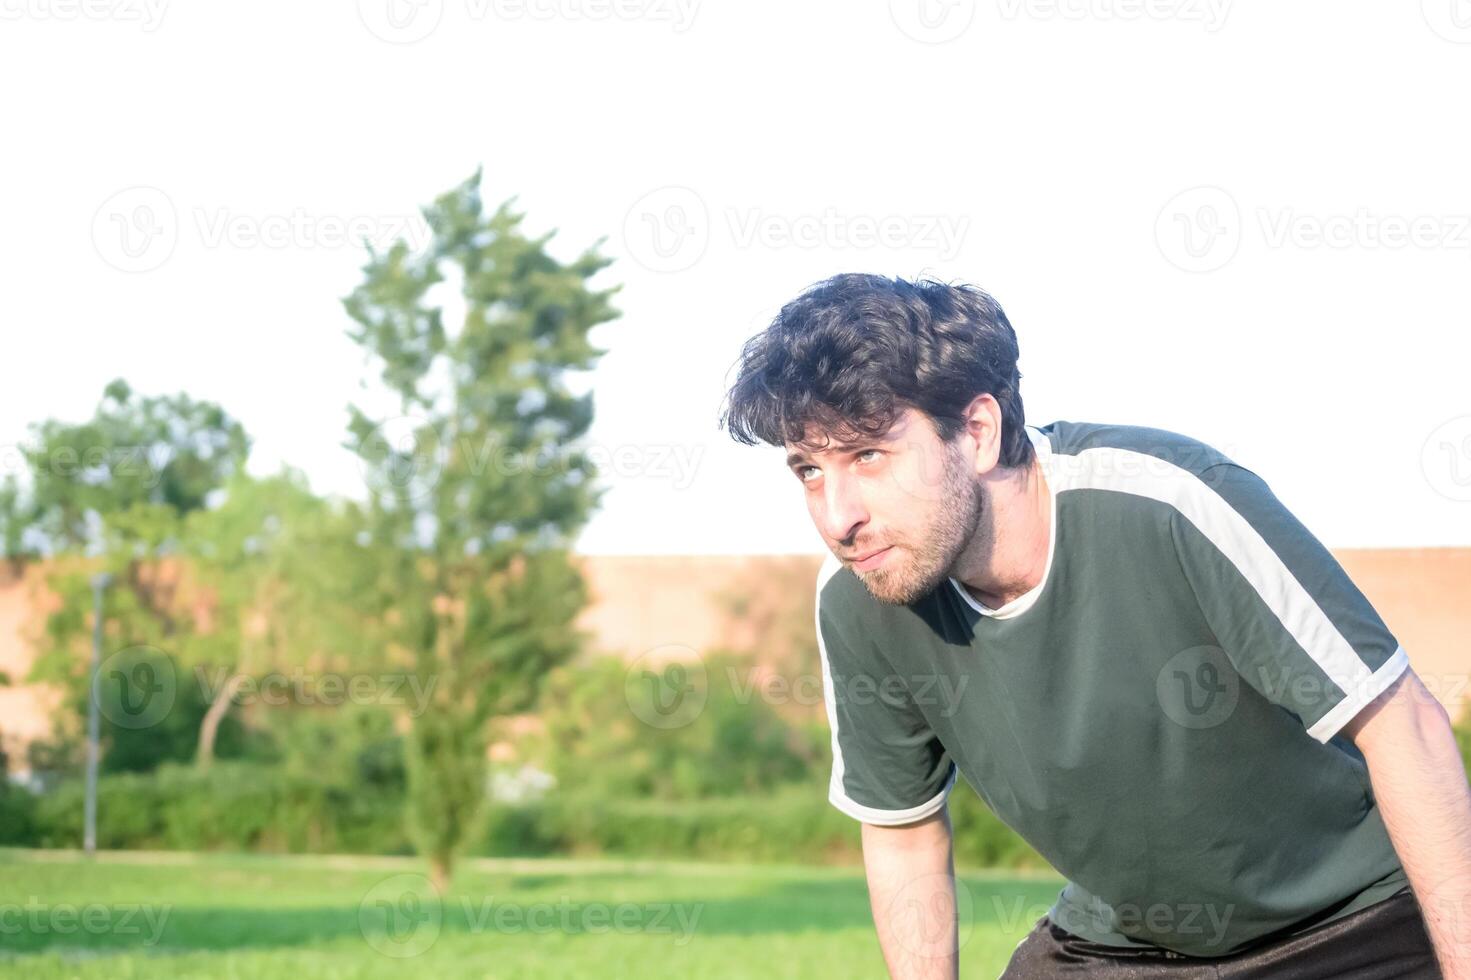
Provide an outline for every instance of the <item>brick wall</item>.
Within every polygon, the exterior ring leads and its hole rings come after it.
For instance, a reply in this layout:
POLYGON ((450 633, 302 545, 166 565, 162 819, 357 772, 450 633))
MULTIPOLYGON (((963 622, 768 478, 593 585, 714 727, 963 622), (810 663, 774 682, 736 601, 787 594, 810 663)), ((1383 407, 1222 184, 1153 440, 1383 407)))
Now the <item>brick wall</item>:
MULTIPOLYGON (((584 556, 580 560, 593 600, 578 621, 595 650, 631 659, 658 647, 684 647, 701 652, 721 647, 750 652, 757 660, 781 661, 795 644, 810 642, 812 592, 821 555, 791 556, 584 556)), ((1333 552, 1404 645, 1415 669, 1452 713, 1459 718, 1471 694, 1471 548, 1345 549, 1333 552)), ((34 652, 26 636, 39 625, 35 612, 47 602, 39 565, 32 565, 20 576, 0 565, 0 669, 10 677, 11 687, 0 686, 0 744, 15 758, 23 757, 24 744, 48 731, 49 713, 58 701, 53 691, 24 683, 34 652)))

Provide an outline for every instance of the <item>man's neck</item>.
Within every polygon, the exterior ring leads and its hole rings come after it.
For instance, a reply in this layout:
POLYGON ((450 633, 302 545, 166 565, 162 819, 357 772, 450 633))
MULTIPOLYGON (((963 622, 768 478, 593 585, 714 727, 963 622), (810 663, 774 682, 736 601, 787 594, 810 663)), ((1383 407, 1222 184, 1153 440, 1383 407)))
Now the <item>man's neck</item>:
POLYGON ((1029 466, 1010 471, 988 484, 988 497, 976 538, 959 563, 955 576, 977 600, 989 608, 996 609, 1035 588, 1044 577, 1053 529, 1051 525, 1051 489, 1047 485, 1038 459, 1034 456, 1029 466))

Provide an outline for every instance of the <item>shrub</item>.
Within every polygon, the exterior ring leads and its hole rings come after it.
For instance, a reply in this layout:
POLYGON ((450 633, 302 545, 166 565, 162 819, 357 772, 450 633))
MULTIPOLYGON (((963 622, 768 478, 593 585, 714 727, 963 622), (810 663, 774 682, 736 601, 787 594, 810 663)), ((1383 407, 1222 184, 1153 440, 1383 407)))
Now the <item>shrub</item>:
POLYGON ((32 846, 36 843, 35 812, 36 798, 24 788, 11 784, 0 775, 0 846, 32 846))
MULTIPOLYGON (((523 856, 549 854, 604 855, 782 863, 855 863, 862 860, 860 824, 828 803, 825 785, 791 784, 770 793, 687 801, 639 799, 600 799, 577 794, 554 794, 536 803, 491 808, 476 853, 495 856, 523 856)), ((950 798, 956 862, 964 865, 1045 868, 1047 864, 1025 842, 994 816, 966 785, 958 784, 950 798)))
MULTIPOLYGON (((408 853, 402 826, 402 797, 369 789, 352 791, 314 777, 290 774, 279 767, 224 760, 204 770, 169 763, 150 773, 121 773, 99 779, 97 841, 102 849, 252 850, 274 852, 331 852, 408 853)), ((42 847, 77 847, 82 841, 84 784, 71 779, 36 801, 32 839, 42 847)))

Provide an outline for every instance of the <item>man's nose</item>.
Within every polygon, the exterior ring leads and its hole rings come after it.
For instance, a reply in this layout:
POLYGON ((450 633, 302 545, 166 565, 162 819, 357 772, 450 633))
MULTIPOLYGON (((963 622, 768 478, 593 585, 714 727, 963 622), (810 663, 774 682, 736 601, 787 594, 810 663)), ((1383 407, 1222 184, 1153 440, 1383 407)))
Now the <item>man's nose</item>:
POLYGON ((822 518, 823 529, 831 541, 846 541, 868 520, 865 504, 856 481, 826 476, 823 495, 824 511, 822 518))

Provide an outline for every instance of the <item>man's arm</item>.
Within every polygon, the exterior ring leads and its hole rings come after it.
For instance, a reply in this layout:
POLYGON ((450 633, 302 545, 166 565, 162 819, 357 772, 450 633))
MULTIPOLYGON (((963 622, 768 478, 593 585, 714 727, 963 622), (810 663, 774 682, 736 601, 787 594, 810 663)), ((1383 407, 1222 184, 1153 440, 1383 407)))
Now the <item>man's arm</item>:
POLYGON ((958 976, 957 925, 951 825, 947 807, 942 806, 937 812, 914 823, 896 826, 862 825, 862 846, 871 906, 880 945, 891 977, 895 980, 952 980, 958 976))
POLYGON ((1385 826, 1423 911, 1429 933, 1447 980, 1471 980, 1471 792, 1448 714, 1411 669, 1407 668, 1402 676, 1344 726, 1341 732, 1354 741, 1368 764, 1373 789, 1385 826))

